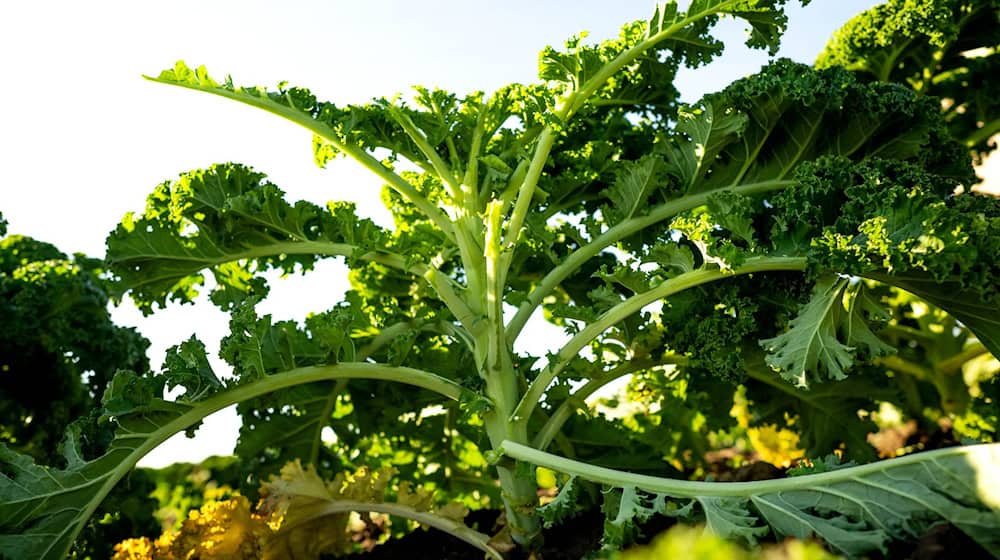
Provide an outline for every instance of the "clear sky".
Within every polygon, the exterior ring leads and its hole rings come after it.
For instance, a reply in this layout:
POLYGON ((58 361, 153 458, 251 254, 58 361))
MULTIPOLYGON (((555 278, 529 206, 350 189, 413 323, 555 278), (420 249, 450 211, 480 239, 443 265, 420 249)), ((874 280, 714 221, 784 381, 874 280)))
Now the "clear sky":
MULTIPOLYGON (((125 212, 141 210, 151 188, 183 171, 225 161, 244 162, 267 174, 294 200, 355 200, 361 212, 388 226, 388 216, 377 200, 381 184, 352 163, 340 161, 323 171, 312 164, 311 134, 269 114, 216 97, 155 84, 141 79, 183 59, 193 66, 205 64, 216 77, 231 74, 237 84, 273 84, 283 80, 312 89, 319 97, 340 103, 361 102, 375 96, 390 96, 416 83, 455 91, 492 90, 508 82, 536 80, 537 52, 546 45, 558 45, 571 34, 587 29, 595 40, 612 37, 623 22, 649 17, 654 3, 649 0, 454 0, 202 1, 145 2, 105 1, 4 2, 0 8, 0 45, 4 76, 0 94, 0 207, 12 231, 54 243, 64 251, 104 255, 104 239, 125 212)), ((227 316, 204 303, 193 306, 172 306, 146 319, 126 305, 114 311, 117 322, 138 327, 153 343, 149 357, 158 366, 166 348, 196 333, 213 350, 226 332, 227 316)), ((280 319, 299 319, 337 303, 346 287, 343 268, 331 261, 319 267, 320 273, 273 282, 274 293, 259 309, 280 319)), ((790 8, 790 26, 780 55, 811 63, 831 32, 856 13, 876 3, 872 0, 816 0, 807 8, 790 8)), ((725 58, 700 71, 684 73, 678 81, 681 91, 690 102, 760 68, 767 56, 742 48, 743 25, 728 23, 719 31, 729 47, 725 58)), ((232 451, 238 423, 232 410, 209 417, 195 440, 172 439, 143 463, 157 465, 232 451)))

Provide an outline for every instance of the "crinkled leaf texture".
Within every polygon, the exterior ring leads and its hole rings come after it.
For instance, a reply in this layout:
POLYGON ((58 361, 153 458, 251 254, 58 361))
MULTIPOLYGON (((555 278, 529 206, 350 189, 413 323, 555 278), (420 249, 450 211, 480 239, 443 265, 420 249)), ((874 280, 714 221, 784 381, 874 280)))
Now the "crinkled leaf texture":
POLYGON ((349 549, 350 541, 346 531, 350 512, 355 511, 381 512, 410 519, 447 532, 480 549, 491 558, 498 560, 503 557, 488 545, 488 537, 467 527, 462 521, 468 512, 464 506, 453 503, 437 508, 430 492, 422 488, 413 489, 407 481, 401 482, 395 490, 395 500, 386 500, 386 492, 391 486, 394 469, 386 467, 373 471, 363 468, 352 475, 342 473, 330 482, 321 479, 312 465, 304 469, 299 461, 286 464, 279 475, 262 485, 263 510, 268 514, 271 525, 281 525, 264 547, 270 558, 315 558, 325 553, 338 553, 349 549))
POLYGON ((184 359, 173 360, 182 370, 152 377, 121 370, 113 379, 103 398, 103 415, 115 428, 114 437, 106 453, 88 461, 81 449, 80 425, 71 426, 61 447, 65 469, 39 465, 29 457, 17 453, 0 444, 0 556, 52 560, 63 558, 86 521, 115 484, 125 476, 143 456, 174 434, 191 429, 206 416, 233 404, 275 391, 304 384, 339 379, 376 379, 401 382, 434 390, 449 398, 458 399, 463 390, 457 384, 429 373, 409 368, 384 366, 370 363, 345 363, 291 370, 224 388, 204 371, 193 376, 187 367, 202 368, 201 360, 184 359), (167 401, 160 398, 167 383, 185 386, 187 401, 167 401))
POLYGON ((164 306, 167 300, 190 302, 203 279, 200 273, 205 268, 213 273, 218 287, 212 299, 226 307, 247 297, 266 295, 266 288, 256 274, 270 267, 290 273, 299 267, 310 269, 318 256, 361 256, 385 244, 386 234, 370 220, 357 218, 350 203, 330 203, 326 209, 305 201, 290 204, 284 200, 284 193, 259 173, 239 164, 222 164, 182 174, 177 180, 163 183, 148 197, 146 210, 141 216, 127 215, 108 239, 108 259, 122 289, 128 289, 141 309, 149 313, 154 304, 164 306))
POLYGON ((859 466, 850 466, 821 473, 774 480, 740 483, 694 482, 658 478, 601 468, 543 452, 513 442, 504 442, 501 447, 508 456, 593 481, 621 488, 640 489, 658 496, 693 499, 698 502, 713 531, 726 538, 742 539, 752 544, 769 528, 779 537, 820 538, 837 552, 854 558, 878 551, 886 552, 888 543, 895 539, 914 539, 936 523, 947 522, 961 530, 995 556, 1000 555, 1000 443, 942 449, 859 466))
POLYGON ((674 517, 688 517, 692 512, 692 504, 681 506, 669 500, 667 495, 658 493, 650 496, 633 486, 626 486, 605 493, 605 501, 602 508, 606 515, 602 540, 602 547, 606 549, 619 549, 632 542, 640 535, 639 526, 656 514, 674 517))
POLYGON ((792 322, 788 330, 776 337, 759 341, 768 352, 766 363, 781 373, 782 377, 798 387, 808 388, 811 376, 815 381, 822 381, 821 372, 833 380, 842 380, 847 377, 846 372, 854 363, 855 352, 859 350, 873 358, 893 352, 893 348, 880 340, 871 330, 863 313, 881 310, 867 298, 861 284, 851 285, 849 279, 827 276, 817 281, 812 297, 792 322))
POLYGON ((1000 98, 995 93, 997 72, 1000 68, 1000 52, 995 47, 1000 41, 1000 3, 995 0, 890 0, 856 16, 835 33, 817 60, 818 67, 842 66, 879 80, 907 84, 929 96, 941 98, 952 136, 961 140, 981 158, 997 146, 988 140, 1000 130, 1000 98))

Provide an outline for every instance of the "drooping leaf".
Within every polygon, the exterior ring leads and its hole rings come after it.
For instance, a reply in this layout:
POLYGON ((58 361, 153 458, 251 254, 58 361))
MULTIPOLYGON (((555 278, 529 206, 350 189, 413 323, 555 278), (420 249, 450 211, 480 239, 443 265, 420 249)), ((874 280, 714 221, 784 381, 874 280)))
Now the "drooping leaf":
POLYGON ((513 458, 607 484, 623 484, 658 495, 691 498, 711 504, 717 519, 713 529, 726 538, 736 538, 770 529, 779 537, 819 538, 837 553, 856 558, 876 552, 886 553, 890 541, 915 538, 934 525, 943 522, 951 523, 995 556, 1000 550, 1000 494, 996 480, 1000 458, 1000 443, 950 448, 915 454, 861 466, 847 467, 818 474, 738 484, 700 483, 652 477, 594 467, 505 440, 504 453, 513 458))
POLYGON ((606 515, 602 540, 602 545, 605 549, 616 550, 634 541, 641 534, 639 526, 656 514, 674 517, 687 517, 692 512, 693 502, 680 506, 662 494, 648 495, 632 486, 625 486, 619 490, 615 488, 605 495, 605 501, 602 507, 606 515))
POLYGON ((850 288, 849 279, 827 276, 817 280, 812 297, 801 309, 798 316, 790 322, 788 330, 776 337, 759 341, 761 345, 768 353, 766 360, 768 365, 781 374, 783 378, 801 388, 808 388, 811 381, 822 382, 825 377, 835 381, 845 379, 855 359, 855 351, 860 350, 874 357, 890 352, 892 348, 878 339, 867 325, 864 312, 875 305, 871 302, 863 299, 858 306, 858 297, 865 297, 858 288, 850 288))
POLYGON ((744 499, 728 497, 699 497, 695 500, 700 504, 705 516, 707 529, 713 533, 724 537, 730 540, 741 540, 751 546, 757 544, 757 539, 769 533, 768 528, 756 525, 757 518, 750 512, 748 505, 744 499))
POLYGON ((491 557, 499 560, 501 556, 487 544, 488 537, 464 525, 463 520, 468 512, 467 508, 450 505, 436 508, 431 491, 421 488, 413 489, 408 482, 400 482, 395 489, 395 500, 387 499, 395 470, 389 467, 374 471, 362 469, 352 474, 341 473, 331 481, 322 480, 312 466, 303 468, 297 461, 283 467, 280 476, 273 477, 262 485, 263 509, 271 523, 280 526, 265 545, 265 557, 282 558, 313 558, 325 553, 343 553, 352 543, 347 529, 350 513, 354 511, 375 511, 415 520, 445 531, 477 547, 491 557))
POLYGON ((576 477, 570 477, 562 486, 554 499, 537 510, 547 528, 564 523, 593 506, 596 492, 594 487, 587 482, 576 477))
POLYGON ((212 392, 205 391, 200 379, 191 377, 186 368, 178 374, 169 371, 157 376, 140 376, 132 372, 120 370, 109 385, 102 402, 104 419, 114 431, 114 438, 103 453, 91 460, 86 460, 75 431, 70 431, 62 448, 66 468, 39 465, 29 457, 17 453, 0 444, 0 554, 15 558, 62 559, 92 512, 119 480, 127 474, 143 456, 175 434, 189 429, 206 416, 230 405, 284 388, 313 382, 352 378, 394 380, 426 387, 436 387, 456 400, 463 390, 458 385, 429 373, 407 368, 391 368, 369 363, 349 363, 319 368, 303 368, 279 373, 212 392), (194 380, 194 386, 184 385, 187 395, 201 399, 183 402, 163 400, 162 396, 166 383, 179 385, 194 380))

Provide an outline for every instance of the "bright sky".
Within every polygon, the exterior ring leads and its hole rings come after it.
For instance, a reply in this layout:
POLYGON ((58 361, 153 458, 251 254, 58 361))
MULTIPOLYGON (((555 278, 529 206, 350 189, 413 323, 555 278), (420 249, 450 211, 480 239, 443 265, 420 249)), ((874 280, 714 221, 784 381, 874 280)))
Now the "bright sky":
MULTIPOLYGON (((320 98, 346 104, 405 91, 414 83, 457 91, 490 90, 510 82, 535 81, 538 50, 585 29, 594 40, 615 36, 621 23, 650 15, 652 0, 492 0, 290 1, 286 2, 185 0, 153 3, 118 1, 76 2, 67 1, 4 2, 0 10, 0 47, 6 79, 0 91, 0 157, 3 173, 0 207, 12 231, 55 243, 62 251, 104 255, 104 239, 125 212, 141 210, 151 188, 183 171, 226 161, 244 162, 265 173, 293 199, 358 201, 359 211, 389 226, 388 215, 378 202, 380 183, 349 162, 338 162, 325 171, 313 166, 310 133, 271 115, 223 99, 143 81, 182 58, 193 66, 205 64, 216 78, 230 73, 238 84, 273 84, 283 80, 312 89, 320 98)), ((126 305, 114 311, 118 323, 135 326, 152 341, 151 360, 158 367, 166 349, 195 333, 214 351, 226 331, 227 316, 204 302, 194 306, 172 306, 146 319, 126 305)), ((327 261, 316 274, 273 282, 273 294, 259 309, 280 319, 303 319, 308 312, 326 309, 338 301, 346 287, 342 266, 327 261)), ((872 0, 818 0, 805 9, 793 9, 781 56, 811 63, 832 32, 854 14, 876 3, 872 0)), ((143 461, 151 467, 232 452, 239 423, 230 409, 208 418, 195 439, 174 438, 143 461)), ((757 70, 767 57, 741 47, 742 25, 725 25, 728 54, 706 70, 682 75, 679 86, 688 101, 757 70)), ((544 351, 545 336, 532 336, 536 352, 544 351)), ((224 364, 215 360, 217 371, 225 373, 224 364)))

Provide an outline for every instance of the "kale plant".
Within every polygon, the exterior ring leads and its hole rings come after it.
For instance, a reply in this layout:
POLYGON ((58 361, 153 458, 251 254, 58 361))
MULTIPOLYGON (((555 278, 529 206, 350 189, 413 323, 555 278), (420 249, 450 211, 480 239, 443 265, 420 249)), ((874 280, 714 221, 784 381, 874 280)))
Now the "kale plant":
MULTIPOLYGON (((242 87, 181 63, 151 79, 228 98, 281 116, 313 132, 316 163, 350 156, 382 179, 395 228, 381 228, 344 203, 288 202, 266 175, 234 162, 194 171, 156 187, 142 214, 128 215, 108 240, 108 259, 121 288, 147 313, 170 302, 190 302, 212 275, 212 301, 233 314, 220 354, 234 368, 231 377, 214 372, 197 337, 173 347, 159 375, 119 371, 104 394, 99 416, 117 435, 100 456, 81 455, 82 430, 72 427, 63 443, 65 465, 47 467, 0 447, 0 553, 15 557, 60 558, 108 491, 152 448, 226 406, 237 403, 244 422, 237 448, 251 492, 297 463, 329 478, 346 468, 392 466, 401 479, 432 485, 449 497, 504 506, 506 529, 492 540, 427 509, 375 501, 354 500, 350 507, 407 516, 461 537, 495 558, 511 547, 537 547, 543 525, 561 522, 595 499, 587 484, 604 484, 605 548, 620 548, 636 536, 640 523, 655 514, 703 520, 719 536, 754 543, 765 535, 817 537, 838 553, 859 557, 948 521, 995 554, 1000 548, 999 444, 956 447, 874 462, 869 414, 885 402, 907 408, 907 394, 934 380, 914 374, 921 367, 954 376, 965 361, 988 352, 1000 357, 1000 200, 971 192, 975 180, 968 148, 983 150, 980 130, 962 132, 933 96, 896 83, 891 62, 872 80, 844 68, 848 54, 819 69, 781 59, 692 105, 681 104, 672 82, 680 68, 708 65, 724 48, 709 32, 720 17, 738 18, 749 26, 748 45, 775 53, 785 22, 781 0, 694 0, 685 12, 672 1, 658 5, 650 19, 625 25, 618 38, 593 45, 578 37, 540 54, 540 82, 463 95, 418 86, 412 99, 379 98, 366 105, 335 106, 298 87, 242 87), (811 458, 836 452, 854 463, 835 468, 818 459, 799 477, 743 483, 686 481, 705 432, 732 424, 728 411, 742 390, 756 422, 783 422, 796 431, 811 458), (352 289, 341 304, 309 316, 304 325, 258 316, 254 307, 268 292, 262 272, 307 273, 320 258, 343 258, 351 270, 352 289), (580 413, 586 397, 626 374, 642 382, 659 405, 625 423, 580 413), (532 317, 540 316, 565 329, 569 340, 543 357, 515 351, 532 317), (536 466, 569 475, 558 498, 540 508, 536 466), (920 304, 944 311, 921 324, 920 304), (337 435, 335 443, 322 442, 327 428, 337 435)), ((996 438, 996 384, 984 379, 977 400, 983 441, 996 438)))

